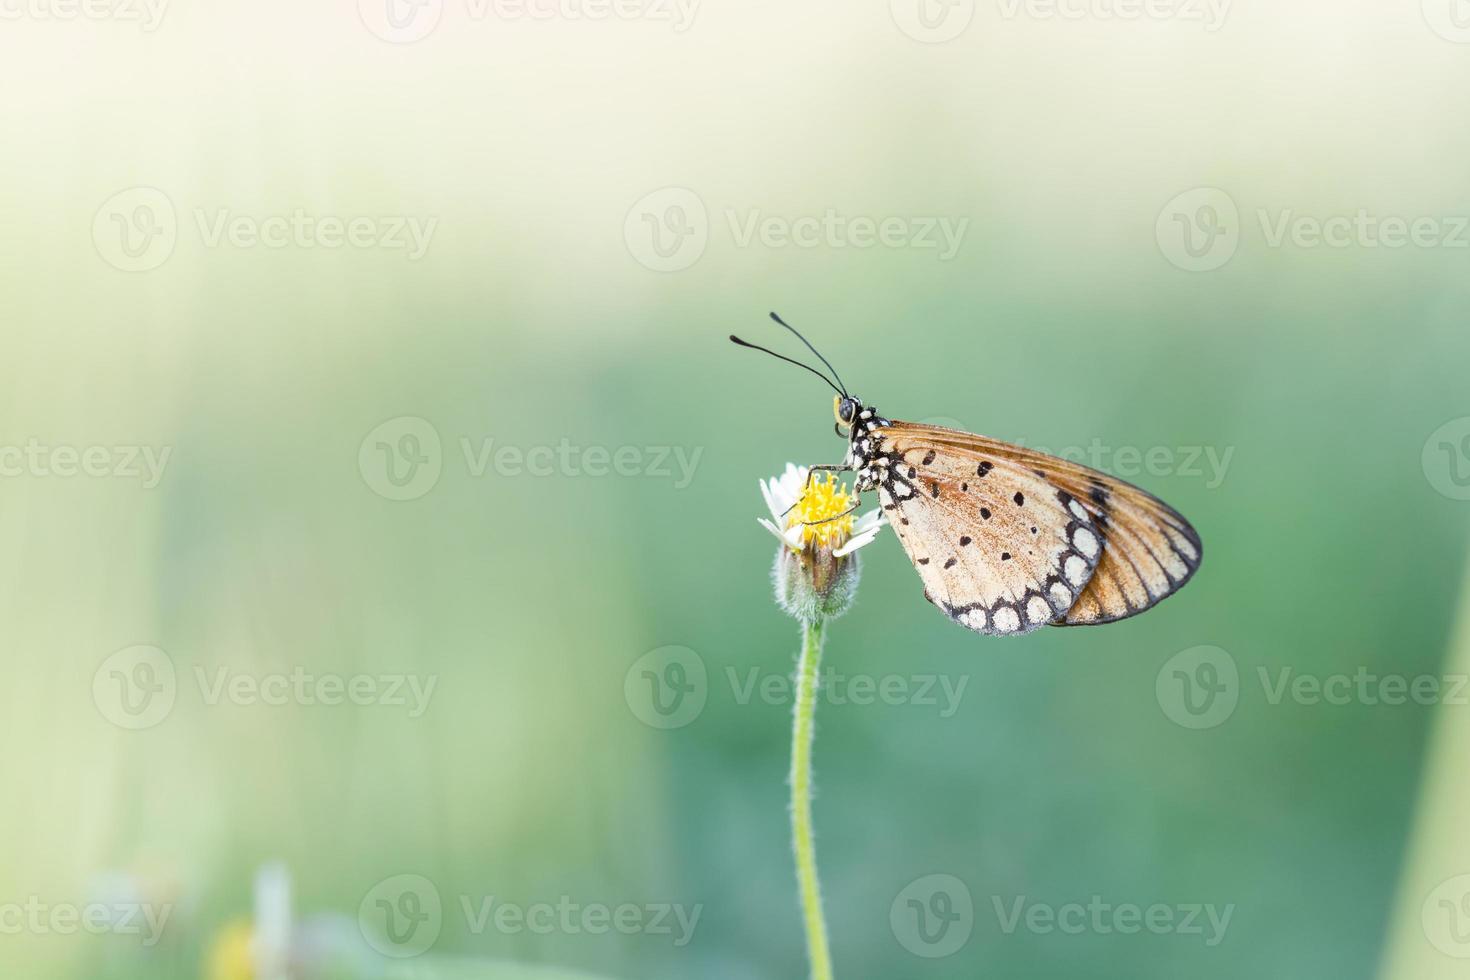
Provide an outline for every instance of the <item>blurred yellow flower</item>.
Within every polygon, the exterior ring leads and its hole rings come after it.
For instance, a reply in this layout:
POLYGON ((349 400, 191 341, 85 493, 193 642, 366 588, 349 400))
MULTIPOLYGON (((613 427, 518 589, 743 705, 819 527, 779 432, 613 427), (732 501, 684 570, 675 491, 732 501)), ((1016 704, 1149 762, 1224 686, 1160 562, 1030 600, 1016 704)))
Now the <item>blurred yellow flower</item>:
POLYGON ((252 947, 252 930, 249 921, 239 920, 226 926, 215 938, 208 956, 206 980, 255 980, 252 947))

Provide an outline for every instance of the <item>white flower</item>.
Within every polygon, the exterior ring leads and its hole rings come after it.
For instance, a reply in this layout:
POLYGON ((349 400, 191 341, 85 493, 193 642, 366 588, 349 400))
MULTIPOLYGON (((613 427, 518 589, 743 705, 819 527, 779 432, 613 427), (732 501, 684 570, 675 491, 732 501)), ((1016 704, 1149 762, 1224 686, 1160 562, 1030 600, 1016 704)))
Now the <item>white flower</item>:
POLYGON ((824 479, 815 479, 808 485, 808 469, 789 462, 784 472, 768 481, 760 480, 760 487, 772 519, 758 518, 760 523, 792 550, 799 551, 811 543, 830 548, 833 557, 840 558, 850 554, 874 540, 885 522, 880 510, 873 510, 856 519, 848 513, 858 501, 829 472, 824 479))
POLYGON ((855 552, 875 539, 884 522, 881 512, 876 510, 855 519, 856 500, 829 470, 808 481, 809 470, 789 463, 783 473, 759 484, 772 518, 758 518, 759 522, 781 542, 772 571, 776 602, 789 614, 807 623, 839 617, 854 601, 860 576, 860 556, 855 552))

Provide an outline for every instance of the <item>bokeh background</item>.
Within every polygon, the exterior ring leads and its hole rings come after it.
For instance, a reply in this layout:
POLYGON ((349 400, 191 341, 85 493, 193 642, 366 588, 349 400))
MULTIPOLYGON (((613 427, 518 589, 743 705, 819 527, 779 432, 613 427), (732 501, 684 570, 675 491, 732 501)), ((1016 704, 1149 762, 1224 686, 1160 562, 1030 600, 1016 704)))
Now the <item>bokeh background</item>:
POLYGON ((788 842, 785 781, 796 626, 772 605, 758 483, 787 463, 838 460, 827 390, 806 374, 729 346, 730 331, 800 353, 764 316, 776 308, 823 347, 855 391, 894 417, 938 420, 1092 461, 1170 500, 1202 531, 1207 558, 1193 585, 1144 617, 1101 629, 1051 630, 1011 641, 974 637, 933 613, 891 533, 869 548, 858 605, 829 632, 830 695, 818 709, 816 826, 839 977, 1430 978, 1470 976, 1470 738, 1463 575, 1470 502, 1468 132, 1455 100, 1470 79, 1470 19, 1449 0, 1391 3, 949 1, 488 4, 461 0, 214 3, 29 0, 0 6, 0 311, 0 544, 6 676, 0 695, 5 800, 0 821, 0 974, 30 978, 456 977, 789 978, 806 975, 788 842), (857 704, 837 687, 863 678, 903 695, 857 704), (1045 925, 1072 903, 1107 907, 1077 930, 1045 925))

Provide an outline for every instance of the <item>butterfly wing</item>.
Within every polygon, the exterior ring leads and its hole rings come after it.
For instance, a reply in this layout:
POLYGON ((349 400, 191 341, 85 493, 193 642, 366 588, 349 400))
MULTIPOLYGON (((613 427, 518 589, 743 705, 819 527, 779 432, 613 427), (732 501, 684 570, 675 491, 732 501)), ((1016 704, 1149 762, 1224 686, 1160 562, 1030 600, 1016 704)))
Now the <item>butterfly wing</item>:
POLYGON ((1199 535, 1179 513, 1142 489, 1080 464, 963 431, 895 421, 883 429, 883 450, 902 460, 892 471, 891 490, 880 486, 880 497, 904 546, 925 582, 927 596, 961 624, 988 634, 1025 632, 1044 624, 1077 625, 1108 623, 1138 614, 1180 589, 1198 569, 1203 551, 1199 535), (969 553, 975 542, 984 542, 984 554, 969 553), (1048 617, 1036 597, 1041 596, 1054 614, 1048 617), (938 555, 940 574, 931 571, 938 555), (1018 492, 1026 504, 1014 504, 1018 492), (998 553, 1012 556, 997 563, 998 553))
POLYGON ((995 635, 1022 634, 1062 618, 1074 607, 1092 576, 1104 545, 1092 514, 1068 491, 1050 483, 1044 474, 1006 454, 963 445, 943 433, 964 437, 963 433, 895 422, 881 430, 882 450, 894 461, 878 487, 880 502, 924 584, 926 597, 954 620, 977 632, 995 635))
POLYGON ((1076 495, 1093 514, 1105 540, 1103 556, 1091 581, 1060 625, 1088 625, 1114 622, 1140 613, 1182 588, 1199 568, 1202 558, 1202 539, 1185 518, 1164 502, 1133 485, 1074 463, 1071 472, 1055 473, 1053 480, 1076 495))

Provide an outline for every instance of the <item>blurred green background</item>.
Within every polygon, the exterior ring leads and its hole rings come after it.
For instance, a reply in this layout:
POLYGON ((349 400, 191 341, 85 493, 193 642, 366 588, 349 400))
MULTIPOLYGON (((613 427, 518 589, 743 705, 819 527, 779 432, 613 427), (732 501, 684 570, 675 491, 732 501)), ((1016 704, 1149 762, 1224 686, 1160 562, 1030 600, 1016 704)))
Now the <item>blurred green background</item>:
POLYGON ((6 344, 0 364, 0 601, 8 649, 0 712, 7 803, 0 814, 0 974, 31 978, 443 977, 788 978, 806 975, 788 841, 785 781, 796 626, 772 605, 758 481, 790 462, 836 462, 829 392, 812 377, 728 345, 730 331, 798 353, 764 316, 775 308, 822 347, 855 391, 895 418, 936 420, 1094 461, 1174 503, 1204 536, 1204 569, 1183 593, 1134 621, 1004 640, 971 636, 933 612, 891 532, 867 550, 859 603, 831 629, 826 664, 845 678, 907 684, 905 697, 819 706, 815 822, 839 977, 1470 977, 1470 854, 1455 852, 1470 751, 1452 678, 1422 703, 1275 693, 1284 678, 1465 676, 1450 650, 1470 516, 1467 129, 1452 110, 1470 64, 1449 5, 1238 2, 1221 11, 1181 0, 1129 19, 1107 4, 632 2, 601 18, 595 6, 256 2, 84 8, 33 0, 0 20, 0 283, 6 344), (693 691, 666 717, 648 699, 676 661, 693 691), (1075 931, 1044 925, 1072 902, 1113 908, 1075 931), (1164 908, 1168 927, 1120 930, 1120 906, 1164 908), (542 930, 514 918, 544 905, 573 909, 542 930), (164 908, 168 921, 151 943, 136 920, 164 908))

